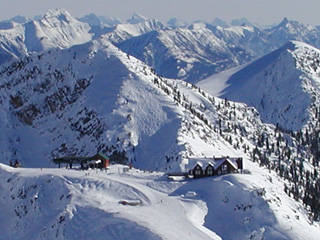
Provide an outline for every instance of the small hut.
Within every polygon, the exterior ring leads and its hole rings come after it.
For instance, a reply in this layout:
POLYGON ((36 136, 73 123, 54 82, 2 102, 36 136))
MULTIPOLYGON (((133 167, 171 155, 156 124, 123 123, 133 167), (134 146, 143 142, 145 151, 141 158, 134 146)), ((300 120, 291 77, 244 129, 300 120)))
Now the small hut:
POLYGON ((99 168, 107 168, 110 164, 109 158, 105 155, 102 153, 97 153, 97 154, 91 157, 90 160, 94 161, 98 161, 95 163, 99 164, 96 166, 99 168))
POLYGON ((70 168, 72 168, 73 164, 80 164, 81 168, 81 169, 92 168, 97 168, 104 169, 108 167, 110 163, 108 157, 101 153, 98 153, 91 157, 70 156, 59 158, 53 159, 53 162, 59 165, 59 166, 64 163, 69 165, 70 168))

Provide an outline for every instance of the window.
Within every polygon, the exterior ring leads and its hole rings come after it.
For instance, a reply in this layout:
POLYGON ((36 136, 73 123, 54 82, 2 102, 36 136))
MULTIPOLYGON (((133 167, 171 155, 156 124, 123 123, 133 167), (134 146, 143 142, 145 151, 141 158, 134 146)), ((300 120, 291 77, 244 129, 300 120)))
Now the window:
POLYGON ((207 170, 207 175, 211 176, 212 174, 213 176, 213 171, 212 167, 208 167, 207 170))
POLYGON ((201 175, 201 170, 200 169, 196 169, 195 171, 195 175, 201 175))
POLYGON ((228 168, 227 164, 223 164, 221 167, 221 170, 223 174, 226 173, 227 173, 228 168))

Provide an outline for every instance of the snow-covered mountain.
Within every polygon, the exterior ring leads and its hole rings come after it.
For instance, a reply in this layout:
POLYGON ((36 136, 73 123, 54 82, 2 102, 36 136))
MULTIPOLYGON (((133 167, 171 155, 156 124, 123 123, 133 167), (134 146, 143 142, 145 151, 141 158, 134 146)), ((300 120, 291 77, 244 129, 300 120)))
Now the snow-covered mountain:
POLYGON ((167 77, 183 79, 192 82, 204 78, 209 75, 238 65, 246 62, 251 59, 250 55, 245 51, 237 46, 228 44, 214 35, 212 31, 204 24, 199 23, 191 25, 189 28, 178 28, 167 30, 152 32, 132 38, 117 45, 124 51, 138 58, 154 68, 156 72, 167 77))
POLYGON ((86 42, 92 39, 92 34, 89 33, 90 29, 89 25, 81 22, 72 17, 66 10, 60 9, 53 10, 49 10, 40 20, 34 20, 21 24, 14 22, 8 22, 5 27, 0 25, 0 64, 12 59, 26 55, 31 52, 39 52, 53 48, 65 48, 86 42))
POLYGON ((269 29, 262 29, 252 24, 227 27, 220 21, 219 26, 199 22, 188 25, 184 23, 179 23, 174 18, 167 26, 155 19, 149 19, 143 16, 135 14, 125 22, 115 19, 98 16, 91 14, 85 16, 79 21, 71 16, 68 12, 62 9, 50 10, 41 19, 21 23, 13 22, 0 22, 0 64, 14 58, 26 55, 32 51, 40 52, 54 47, 64 48, 83 43, 103 36, 131 55, 137 57, 155 69, 158 74, 171 78, 176 78, 194 82, 201 80, 214 73, 220 72, 250 61, 256 57, 260 57, 280 47, 289 40, 299 40, 319 47, 320 32, 318 28, 303 24, 298 22, 285 19, 279 24, 269 29))
POLYGON ((153 70, 138 60, 122 52, 106 40, 102 39, 63 50, 57 49, 25 58, 2 67, 0 72, 1 128, 3 132, 1 136, 1 159, 18 159, 26 166, 48 166, 52 158, 68 155, 91 155, 101 150, 114 159, 125 162, 132 161, 135 166, 146 169, 156 169, 168 171, 184 169, 189 157, 225 155, 225 151, 237 156, 254 149, 253 141, 260 133, 270 137, 270 141, 274 138, 272 134, 274 127, 262 124, 256 111, 242 104, 230 103, 214 98, 192 85, 182 81, 164 79, 154 74, 153 70))
POLYGON ((20 23, 22 24, 27 22, 31 20, 31 19, 24 16, 18 15, 14 17, 9 19, 10 20, 6 20, 3 22, 13 22, 20 23))
POLYGON ((78 19, 82 22, 88 23, 91 26, 98 26, 103 25, 103 24, 100 17, 96 16, 94 13, 90 13, 90 14, 84 16, 78 19))
POLYGON ((114 27, 117 25, 122 23, 122 21, 120 19, 111 17, 99 16, 95 15, 94 13, 90 13, 90 14, 84 16, 78 19, 81 21, 87 23, 92 27, 97 26, 102 26, 100 25, 107 27, 114 27))
POLYGON ((268 34, 268 40, 273 46, 278 48, 286 42, 291 40, 295 40, 304 42, 310 44, 315 47, 320 47, 320 33, 318 28, 313 26, 301 23, 297 21, 289 20, 285 17, 279 24, 269 29, 265 29, 268 34))
POLYGON ((55 49, 32 57, 26 57, 3 67, 0 74, 1 82, 1 129, 5 129, 1 137, 2 159, 22 159, 24 166, 48 166, 50 160, 54 157, 68 155, 88 155, 102 150, 123 160, 138 161, 134 164, 150 169, 165 169, 169 167, 179 169, 183 156, 192 152, 199 153, 207 151, 211 156, 214 152, 210 147, 213 143, 213 136, 204 142, 202 134, 212 134, 208 126, 183 107, 176 106, 173 98, 168 97, 166 93, 159 89, 161 84, 168 93, 175 90, 167 87, 158 78, 146 65, 122 52, 105 40, 96 41, 64 50, 55 49), (204 143, 200 148, 185 141, 187 136, 195 138, 204 143), (185 132, 185 130, 192 121, 196 124, 193 131, 185 132), (201 130, 196 130, 198 126, 202 126, 201 130), (126 156, 120 155, 126 151, 126 156), (160 85, 156 86, 155 81, 160 85))
POLYGON ((73 45, 80 44, 91 40, 91 36, 89 33, 90 29, 88 25, 80 22, 71 16, 67 11, 60 9, 50 10, 45 14, 41 20, 37 21, 33 21, 29 22, 24 25, 25 29, 25 43, 28 51, 38 51, 45 50, 51 48, 65 48, 69 47, 73 45))
POLYGON ((195 23, 189 26, 154 32, 149 32, 143 35, 137 34, 138 37, 130 38, 120 44, 116 41, 112 41, 124 51, 138 58, 154 68, 160 74, 167 77, 182 79, 192 82, 204 79, 211 74, 223 71, 267 54, 283 45, 290 40, 296 40, 308 43, 316 47, 320 46, 319 39, 320 33, 318 28, 300 23, 296 21, 292 21, 285 18, 281 23, 271 28, 263 29, 252 24, 231 26, 216 26, 204 23, 195 23))
POLYGON ((25 58, 2 67, 0 71, 1 83, 0 87, 1 115, 0 127, 2 131, 0 138, 0 161, 6 163, 17 160, 27 167, 40 167, 47 166, 54 167, 51 161, 54 157, 71 156, 90 156, 99 151, 105 153, 113 161, 132 164, 140 169, 157 170, 168 172, 187 171, 190 164, 190 158, 221 156, 225 155, 243 157, 249 159, 277 172, 285 179, 286 187, 295 198, 303 200, 309 210, 310 218, 318 219, 318 210, 302 196, 317 198, 318 191, 310 191, 310 186, 316 186, 317 175, 312 175, 312 179, 297 185, 296 177, 303 179, 310 179, 310 172, 317 171, 318 167, 313 159, 315 153, 312 148, 314 133, 306 138, 288 132, 284 132, 272 125, 262 123, 256 110, 243 104, 213 97, 197 87, 184 81, 165 79, 154 74, 154 70, 133 57, 124 53, 103 38, 88 43, 63 50, 57 49, 25 58), (299 175, 291 170, 296 168, 299 161, 299 175))
POLYGON ((254 58, 264 55, 274 49, 273 45, 267 41, 267 33, 259 28, 252 25, 248 26, 245 25, 241 26, 221 27, 222 26, 213 27, 209 26, 209 28, 214 34, 216 36, 228 44, 240 47, 245 50, 254 58))
MULTIPOLYGON (((224 84, 219 83, 222 86, 218 95, 235 101, 239 101, 255 107, 259 112, 263 121, 279 125, 285 129, 298 130, 310 123, 314 123, 317 118, 316 111, 319 105, 319 95, 320 85, 319 74, 320 52, 319 50, 307 44, 295 41, 291 41, 279 49, 253 62, 224 80, 224 84)), ((199 83, 200 86, 210 90, 216 91, 218 81, 207 81, 203 83, 199 83)))
POLYGON ((25 37, 24 36, 24 29, 22 25, 14 22, 4 22, 0 23, 0 64, 1 64, 15 58, 17 58, 27 54, 27 49, 24 42, 25 37))
POLYGON ((319 36, 320 33, 318 28, 285 18, 281 22, 273 27, 265 29, 253 24, 248 23, 246 19, 239 20, 240 22, 230 27, 226 27, 218 26, 211 29, 218 38, 222 39, 229 44, 233 44, 246 50, 254 57, 260 57, 280 47, 290 40, 295 40, 305 42, 316 47, 320 47, 319 36), (242 20, 244 23, 240 24, 242 20))
POLYGON ((131 17, 133 18, 128 22, 130 23, 125 23, 116 25, 114 29, 108 33, 107 32, 104 36, 108 38, 111 42, 115 44, 119 44, 126 40, 136 37, 149 32, 162 30, 167 28, 161 23, 161 22, 155 19, 150 19, 140 18, 135 20, 135 17, 131 17))
POLYGON ((187 27, 189 25, 186 21, 179 19, 175 17, 173 18, 172 18, 167 21, 167 25, 170 27, 174 28, 183 27, 187 27))
MULTIPOLYGON (((94 238, 127 239, 133 236, 139 239, 274 239, 317 239, 320 227, 311 221, 320 219, 319 156, 319 75, 320 51, 304 43, 292 41, 278 50, 239 69, 228 69, 251 60, 256 48, 271 49, 273 45, 267 41, 274 32, 247 26, 215 27, 200 22, 185 28, 167 29, 159 22, 135 15, 128 23, 109 28, 100 36, 92 27, 73 18, 63 10, 50 11, 39 20, 21 24, 10 22, 0 26, 2 57, 17 59, 0 65, 0 162, 19 160, 24 167, 53 167, 52 158, 66 156, 87 156, 103 151, 113 162, 127 163, 144 170, 171 172, 188 170, 190 158, 201 158, 226 155, 244 158, 246 173, 190 181, 168 182, 161 173, 135 170, 124 171, 123 166, 113 165, 108 173, 93 170, 79 171, 52 169, 13 169, 0 163, 0 211, 0 228, 2 232, 0 239, 55 239, 94 238), (193 81, 224 69, 235 72, 228 80, 225 73, 221 73, 220 94, 224 99, 209 95, 211 85, 200 88, 185 81, 165 78, 155 72, 193 81), (121 200, 137 206, 122 206, 121 200), (230 99, 247 103, 233 103, 230 99), (152 68, 136 58, 146 61, 152 68), (120 46, 122 50, 113 45, 110 41, 120 46)), ((275 37, 277 43, 287 37, 275 37)))
POLYGON ((255 25, 251 23, 248 19, 243 17, 244 18, 235 19, 231 20, 231 25, 236 26, 253 26, 255 25))
POLYGON ((225 21, 221 19, 216 17, 210 24, 213 26, 230 27, 229 26, 229 24, 225 21))
POLYGON ((127 23, 132 24, 144 23, 144 22, 148 20, 146 17, 136 13, 134 13, 127 21, 127 23))

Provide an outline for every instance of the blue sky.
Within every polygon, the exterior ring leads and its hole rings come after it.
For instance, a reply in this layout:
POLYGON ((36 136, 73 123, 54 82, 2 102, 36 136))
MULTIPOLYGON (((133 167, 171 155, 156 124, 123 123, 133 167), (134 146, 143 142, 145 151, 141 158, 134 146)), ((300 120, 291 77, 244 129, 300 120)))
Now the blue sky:
POLYGON ((78 17, 93 12, 99 15, 118 17, 122 19, 126 19, 134 13, 139 13, 145 16, 156 18, 163 21, 167 20, 172 17, 177 17, 184 20, 205 20, 210 21, 217 17, 224 19, 228 21, 235 18, 246 17, 251 21, 263 24, 269 24, 279 22, 284 17, 316 25, 320 25, 320 19, 319 14, 320 4, 320 0, 223 0, 49 0, 0 0, 0 19, 7 19, 17 15, 32 16, 45 13, 48 8, 65 8, 73 15, 78 17))

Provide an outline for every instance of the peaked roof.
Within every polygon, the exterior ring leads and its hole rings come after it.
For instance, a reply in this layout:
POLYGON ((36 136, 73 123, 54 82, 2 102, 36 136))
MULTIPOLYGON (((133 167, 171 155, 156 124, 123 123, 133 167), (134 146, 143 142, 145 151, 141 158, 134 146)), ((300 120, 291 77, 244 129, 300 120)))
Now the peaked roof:
POLYGON ((235 165, 233 161, 232 161, 227 158, 226 158, 222 160, 218 160, 218 162, 214 167, 215 170, 219 168, 222 164, 226 162, 230 163, 230 165, 236 169, 238 169, 237 165, 235 165))
POLYGON ((189 170, 192 169, 198 165, 203 168, 203 166, 208 167, 208 166, 212 166, 214 169, 215 170, 219 168, 223 163, 228 162, 233 168, 238 169, 237 158, 224 157, 221 157, 217 158, 191 158, 189 159, 189 163, 184 167, 189 170))
POLYGON ((198 161, 197 161, 195 165, 192 167, 195 168, 198 164, 202 169, 203 165, 202 162, 198 161))
POLYGON ((207 168, 209 166, 210 166, 214 167, 214 163, 212 161, 208 162, 207 168))

